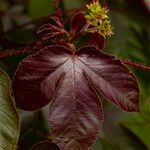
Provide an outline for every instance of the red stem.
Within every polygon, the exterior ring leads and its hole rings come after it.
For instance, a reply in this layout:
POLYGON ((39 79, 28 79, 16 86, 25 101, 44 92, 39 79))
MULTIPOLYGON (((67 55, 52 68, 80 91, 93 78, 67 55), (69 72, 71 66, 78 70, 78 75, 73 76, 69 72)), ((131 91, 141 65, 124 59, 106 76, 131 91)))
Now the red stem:
POLYGON ((134 62, 127 60, 120 60, 125 64, 139 69, 150 71, 150 66, 146 66, 143 64, 139 64, 141 63, 134 62))
POLYGON ((0 51, 0 58, 4 58, 14 56, 23 55, 27 55, 32 54, 38 51, 39 49, 37 46, 36 48, 30 47, 21 47, 20 49, 19 47, 17 51, 17 49, 13 49, 4 51, 0 51))
POLYGON ((53 0, 55 10, 57 11, 59 8, 60 0, 53 0))
POLYGON ((61 0, 53 0, 54 7, 55 11, 55 15, 61 20, 62 20, 62 11, 60 7, 61 0))

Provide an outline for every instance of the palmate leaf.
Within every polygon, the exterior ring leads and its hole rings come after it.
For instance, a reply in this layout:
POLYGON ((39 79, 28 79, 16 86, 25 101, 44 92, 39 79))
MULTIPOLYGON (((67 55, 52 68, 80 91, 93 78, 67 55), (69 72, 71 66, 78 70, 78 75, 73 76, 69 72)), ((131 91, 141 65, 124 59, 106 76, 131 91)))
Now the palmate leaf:
POLYGON ((65 47, 56 45, 47 47, 36 54, 29 57, 23 60, 14 76, 13 85, 13 91, 18 108, 31 111, 36 110, 47 104, 51 101, 50 106, 49 120, 52 131, 52 136, 53 142, 59 145, 60 149, 64 150, 68 149, 73 150, 81 150, 90 149, 94 141, 98 136, 103 117, 103 111, 98 97, 97 92, 103 95, 109 101, 126 111, 139 111, 139 90, 137 82, 135 78, 123 64, 119 60, 112 56, 109 56, 100 52, 93 46, 82 47, 81 49, 74 53, 65 47))
POLYGON ((6 74, 0 69, 0 149, 3 150, 15 150, 17 143, 17 142, 19 135, 19 117, 16 109, 15 108, 14 103, 10 95, 9 89, 10 83, 10 82, 6 74))

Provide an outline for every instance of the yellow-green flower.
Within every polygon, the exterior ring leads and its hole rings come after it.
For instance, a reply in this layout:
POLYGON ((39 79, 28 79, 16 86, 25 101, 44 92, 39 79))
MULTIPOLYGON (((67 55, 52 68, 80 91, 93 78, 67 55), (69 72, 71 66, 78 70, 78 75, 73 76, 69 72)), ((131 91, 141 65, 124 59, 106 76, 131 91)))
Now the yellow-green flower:
POLYGON ((101 35, 105 37, 107 36, 111 36, 113 34, 109 19, 107 15, 108 10, 104 7, 101 7, 98 1, 96 1, 94 2, 89 5, 87 5, 88 10, 88 14, 85 16, 89 24, 89 25, 93 26, 93 30, 89 30, 89 32, 97 32, 101 35))

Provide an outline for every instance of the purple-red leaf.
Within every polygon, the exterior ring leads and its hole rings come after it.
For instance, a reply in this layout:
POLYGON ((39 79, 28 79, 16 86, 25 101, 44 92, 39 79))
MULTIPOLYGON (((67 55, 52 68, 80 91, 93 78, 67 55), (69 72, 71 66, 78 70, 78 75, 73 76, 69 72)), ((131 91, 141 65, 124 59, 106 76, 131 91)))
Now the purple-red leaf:
POLYGON ((73 17, 71 21, 71 32, 70 30, 71 34, 73 34, 74 35, 79 33, 81 29, 84 29, 82 28, 86 25, 86 21, 84 12, 80 11, 76 13, 73 17))
POLYGON ((96 47, 100 50, 103 50, 105 48, 107 39, 97 33, 89 33, 89 34, 88 38, 89 37, 88 41, 88 45, 92 45, 96 47))
POLYGON ((112 56, 109 56, 100 52, 93 46, 87 46, 74 53, 62 46, 51 46, 45 48, 36 54, 25 59, 20 65, 14 77, 13 84, 13 91, 17 106, 22 109, 27 110, 35 110, 40 108, 45 105, 50 101, 50 113, 49 115, 50 127, 52 127, 52 135, 54 143, 58 144, 61 150, 71 149, 76 150, 89 149, 96 138, 97 138, 103 117, 103 111, 97 93, 98 92, 107 98, 110 102, 127 111, 139 111, 139 90, 137 82, 135 78, 123 64, 119 60, 112 56))
POLYGON ((22 62, 14 78, 13 83, 14 94, 17 106, 25 110, 34 110, 39 108, 45 105, 48 101, 52 99, 50 107, 50 115, 49 119, 52 127, 52 132, 53 142, 59 145, 60 148, 65 150, 68 149, 88 149, 92 144, 97 137, 99 133, 100 128, 103 114, 101 105, 99 100, 94 90, 86 78, 83 71, 76 65, 76 61, 78 61, 77 56, 70 51, 63 47, 58 46, 48 47, 44 49, 37 54, 29 57, 22 62))

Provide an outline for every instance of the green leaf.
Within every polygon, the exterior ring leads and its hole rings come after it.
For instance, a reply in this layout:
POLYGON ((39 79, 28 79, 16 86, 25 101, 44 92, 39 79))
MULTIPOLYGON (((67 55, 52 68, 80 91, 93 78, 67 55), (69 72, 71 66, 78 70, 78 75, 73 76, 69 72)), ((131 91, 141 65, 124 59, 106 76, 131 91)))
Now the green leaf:
MULTIPOLYGON (((147 148, 141 139, 140 139, 133 133, 129 130, 123 126, 122 127, 122 122, 123 122, 131 116, 139 113, 126 113, 120 110, 104 101, 104 97, 103 100, 103 102, 105 118, 103 124, 102 130, 100 136, 97 140, 97 142, 93 145, 93 149, 91 150, 147 150, 147 148)), ((100 98, 102 99, 101 95, 100 98)), ((142 126, 141 127, 142 129, 142 126)))
POLYGON ((16 109, 15 108, 14 103, 11 96, 10 95, 9 86, 10 88, 10 81, 7 75, 0 69, 0 150, 14 150, 16 147, 19 135, 19 117, 16 109))
POLYGON ((53 11, 53 9, 52 0, 30 0, 28 6, 28 11, 31 17, 35 19, 43 17, 50 15, 53 11))
POLYGON ((84 0, 73 0, 75 1, 68 0, 64 0, 64 3, 65 9, 70 9, 79 8, 81 5, 82 4, 84 3, 84 0))
POLYGON ((93 146, 93 149, 91 150, 116 150, 114 149, 120 150, 119 146, 118 148, 114 143, 114 145, 105 139, 101 137, 99 137, 96 142, 93 146))
POLYGON ((128 120, 123 123, 124 127, 125 127, 131 131, 133 133, 146 145, 149 150, 150 148, 150 141, 149 143, 150 139, 150 119, 149 115, 150 117, 150 112, 142 112, 144 113, 136 114, 135 115, 130 117, 128 120))

